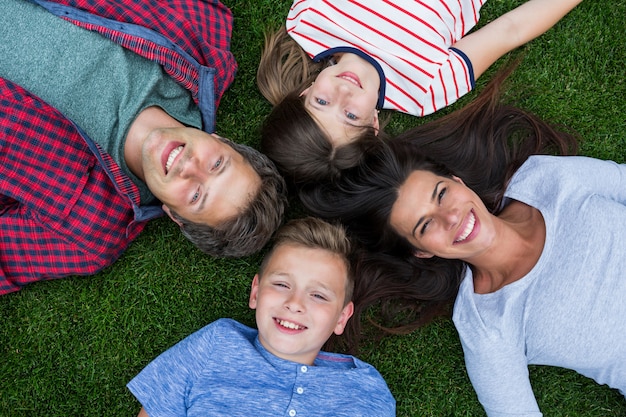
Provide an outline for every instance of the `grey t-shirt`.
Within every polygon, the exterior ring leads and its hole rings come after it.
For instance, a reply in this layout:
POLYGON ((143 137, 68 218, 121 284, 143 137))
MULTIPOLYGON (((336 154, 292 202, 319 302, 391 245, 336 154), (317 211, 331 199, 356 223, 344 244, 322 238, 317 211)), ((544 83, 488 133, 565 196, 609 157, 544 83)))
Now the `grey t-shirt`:
POLYGON ((460 336, 464 351, 467 370, 478 397, 489 416, 541 416, 529 381, 528 364, 557 366, 574 370, 598 382, 620 390, 626 396, 626 280, 626 165, 583 157, 532 156, 514 175, 505 194, 506 198, 523 202, 538 209, 545 220, 546 236, 544 248, 538 262, 527 275, 493 293, 475 294, 472 275, 469 270, 461 285, 454 308, 453 319, 460 336))
POLYGON ((201 115, 189 92, 166 74, 160 65, 136 54, 94 32, 86 30, 53 15, 38 5, 20 0, 1 0, 0 8, 0 76, 19 84, 57 109, 78 126, 95 142, 105 150, 140 189, 141 204, 153 203, 154 198, 145 184, 129 171, 124 159, 124 145, 129 127, 141 111, 150 106, 158 106, 183 124, 201 128, 201 115))

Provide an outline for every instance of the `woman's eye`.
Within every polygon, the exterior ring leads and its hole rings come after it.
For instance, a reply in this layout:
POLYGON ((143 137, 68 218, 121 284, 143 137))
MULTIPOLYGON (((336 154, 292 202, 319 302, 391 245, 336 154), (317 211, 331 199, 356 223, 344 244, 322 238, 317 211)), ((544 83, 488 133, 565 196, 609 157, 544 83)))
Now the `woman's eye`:
POLYGON ((358 118, 355 114, 348 112, 346 112, 346 117, 351 120, 357 120, 358 118))
POLYGON ((438 201, 441 202, 442 198, 443 198, 447 191, 447 188, 443 188, 438 195, 438 201))
POLYGON ((316 102, 320 105, 324 106, 328 104, 329 103, 325 100, 320 98, 316 98, 316 102))
POLYGON ((421 236, 422 235, 426 232, 429 225, 431 221, 432 220, 428 220, 426 221, 425 221, 420 231, 421 236))

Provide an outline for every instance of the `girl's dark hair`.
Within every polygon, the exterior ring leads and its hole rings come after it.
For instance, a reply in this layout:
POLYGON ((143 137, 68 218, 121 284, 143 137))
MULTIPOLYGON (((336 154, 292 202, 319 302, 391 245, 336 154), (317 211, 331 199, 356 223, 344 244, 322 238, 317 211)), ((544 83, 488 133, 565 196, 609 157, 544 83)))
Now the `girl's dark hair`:
POLYGON ((289 36, 284 27, 265 35, 265 44, 257 73, 257 85, 262 94, 273 106, 272 110, 261 126, 261 151, 273 161, 290 186, 297 188, 305 184, 335 179, 341 171, 356 165, 365 151, 384 134, 382 130, 389 118, 382 118, 378 138, 374 129, 370 127, 364 127, 361 135, 345 146, 333 147, 330 138, 305 108, 302 93, 316 78, 319 73, 328 63, 328 59, 317 62, 312 61, 300 46, 289 36))
MULTIPOLYGON (((442 313, 455 297, 465 269, 462 261, 437 258, 421 259, 413 256, 415 248, 390 226, 390 215, 400 187, 414 170, 426 170, 442 176, 456 175, 478 194, 492 213, 499 213, 505 187, 512 176, 531 154, 574 154, 577 150, 575 135, 557 129, 529 112, 501 102, 500 90, 504 81, 515 66, 511 66, 497 74, 474 101, 464 107, 438 119, 412 129, 389 141, 381 141, 369 148, 357 166, 341 172, 335 180, 302 187, 299 194, 304 206, 315 215, 324 218, 338 219, 346 224, 349 232, 365 249, 357 265, 357 279, 354 302, 358 306, 346 332, 348 345, 355 348, 360 330, 361 321, 358 315, 374 304, 378 304, 381 321, 388 320, 397 331, 409 331, 426 323, 436 315, 442 313), (407 318, 402 324, 392 321, 399 305, 407 308, 413 314, 403 314, 407 318)), ((385 325, 385 331, 394 330, 385 325)))
POLYGON ((285 178, 288 184, 296 188, 316 182, 336 179, 343 170, 353 167, 358 164, 364 152, 381 139, 372 127, 364 127, 361 135, 348 144, 336 147, 333 146, 328 136, 306 109, 300 93, 296 90, 288 95, 274 107, 264 122, 261 129, 261 151, 271 159, 285 178))

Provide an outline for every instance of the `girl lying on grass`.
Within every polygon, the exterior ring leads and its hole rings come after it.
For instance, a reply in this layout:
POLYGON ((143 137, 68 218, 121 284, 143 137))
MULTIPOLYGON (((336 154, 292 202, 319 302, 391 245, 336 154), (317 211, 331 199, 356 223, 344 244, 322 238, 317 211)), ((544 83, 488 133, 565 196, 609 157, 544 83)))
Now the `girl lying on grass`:
POLYGON ((380 133, 379 109, 390 109, 421 117, 449 105, 474 88, 475 80, 501 56, 545 32, 582 0, 530 0, 474 32, 469 33, 478 21, 480 9, 485 0, 367 1, 295 0, 289 12, 285 27, 268 36, 257 74, 259 90, 275 106, 263 125, 261 148, 277 165, 288 181, 296 185, 335 176, 339 170, 353 165, 370 143, 367 139, 380 133))

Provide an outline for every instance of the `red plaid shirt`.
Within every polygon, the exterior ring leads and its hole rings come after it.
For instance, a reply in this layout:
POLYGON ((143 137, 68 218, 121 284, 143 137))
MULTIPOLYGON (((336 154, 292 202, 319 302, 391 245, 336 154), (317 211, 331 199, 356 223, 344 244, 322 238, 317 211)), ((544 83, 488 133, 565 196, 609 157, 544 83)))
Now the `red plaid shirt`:
MULTIPOLYGON (((115 261, 144 227, 146 221, 162 214, 157 207, 139 207, 139 190, 102 149, 55 109, 14 83, 0 78, 0 295, 17 290, 27 283, 66 276, 92 274, 115 261)), ((96 31, 144 57, 159 62, 170 75, 188 89, 201 109, 205 131, 213 132, 215 110, 223 93, 233 80, 237 64, 229 50, 232 25, 231 11, 216 0, 143 0, 139 1, 81 0, 33 0, 52 12, 86 29, 96 31)))

